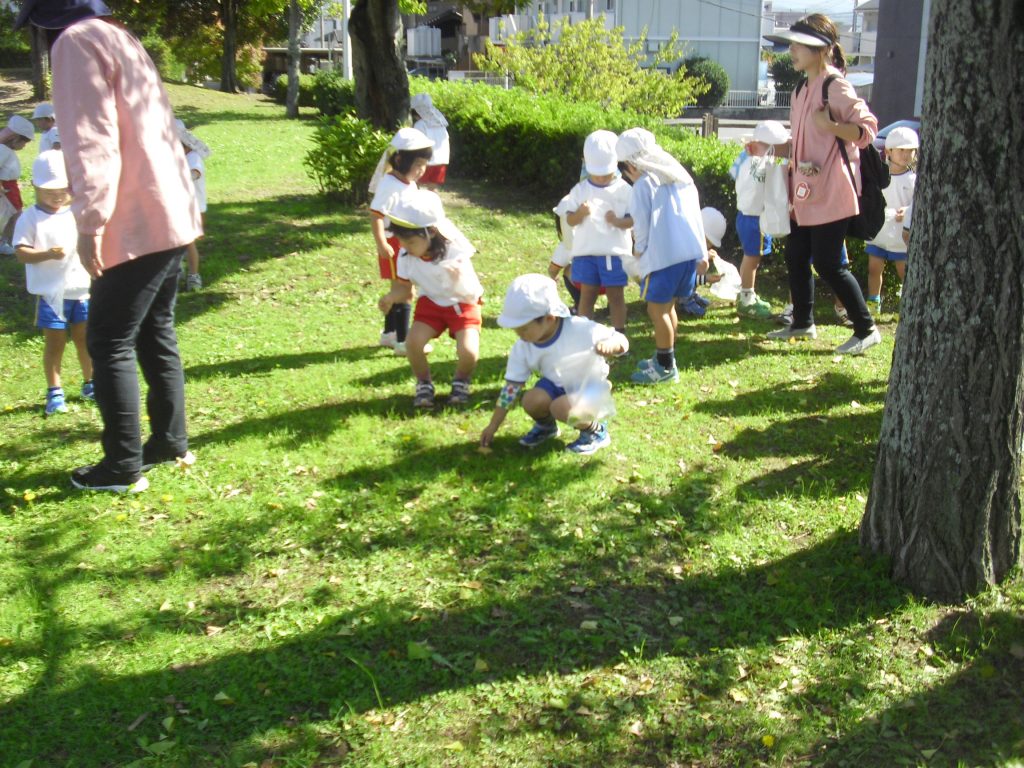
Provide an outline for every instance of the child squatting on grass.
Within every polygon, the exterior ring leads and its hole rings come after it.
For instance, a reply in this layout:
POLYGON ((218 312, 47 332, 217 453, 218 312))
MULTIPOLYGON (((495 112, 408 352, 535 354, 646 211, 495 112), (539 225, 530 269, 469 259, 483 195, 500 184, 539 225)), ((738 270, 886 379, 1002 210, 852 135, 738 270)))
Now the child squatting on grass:
POLYGON ((457 364, 448 405, 464 406, 469 402, 471 378, 478 361, 481 318, 480 303, 483 289, 470 260, 475 248, 445 216, 440 198, 433 192, 421 189, 409 188, 396 197, 389 208, 390 228, 402 248, 397 259, 396 279, 390 291, 379 300, 379 309, 386 314, 398 303, 411 301, 413 285, 419 290, 412 327, 406 340, 406 354, 417 381, 413 405, 418 408, 433 408, 435 393, 426 353, 427 342, 446 331, 456 340, 457 364))
POLYGON ((78 234, 76 221, 70 207, 71 198, 63 153, 58 150, 49 150, 39 155, 32 165, 32 179, 36 194, 36 204, 23 212, 15 226, 13 240, 17 259, 25 265, 27 291, 37 296, 36 324, 44 333, 43 365, 47 386, 44 415, 67 412, 61 377, 61 366, 68 330, 75 345, 83 377, 81 396, 89 401, 94 398, 92 362, 86 347, 86 328, 89 306, 90 277, 79 261, 77 250, 78 234))
POLYGON ((641 127, 624 131, 617 141, 616 152, 619 160, 625 164, 623 173, 633 181, 629 211, 632 219, 634 239, 633 258, 640 278, 641 296, 647 303, 647 310, 654 327, 655 356, 639 363, 631 378, 635 383, 650 384, 680 379, 674 355, 678 321, 676 301, 690 297, 694 292, 697 275, 707 273, 708 253, 698 192, 692 178, 679 162, 657 144, 654 135, 641 127))
MULTIPOLYGON (((371 227, 376 246, 380 277, 391 282, 392 289, 398 288, 397 258, 400 245, 397 239, 389 234, 389 213, 394 202, 404 190, 417 187, 417 183, 426 171, 433 152, 434 141, 414 128, 401 128, 395 135, 381 158, 369 184, 369 190, 373 197, 370 204, 371 227)), ((396 302, 385 316, 384 328, 380 338, 380 345, 392 348, 397 356, 406 355, 406 339, 409 328, 411 305, 409 301, 396 302)))
POLYGON ((491 419, 481 436, 480 445, 487 449, 532 373, 541 376, 534 387, 522 396, 523 407, 536 423, 518 442, 531 449, 559 435, 558 421, 580 429, 578 438, 567 446, 567 450, 580 454, 591 454, 611 443, 606 425, 601 419, 611 413, 610 387, 606 357, 624 355, 629 349, 625 335, 583 317, 573 317, 558 295, 557 286, 551 278, 540 274, 525 274, 514 279, 506 294, 503 310, 497 320, 498 326, 514 329, 519 338, 510 352, 505 375, 506 382, 500 393, 491 419))

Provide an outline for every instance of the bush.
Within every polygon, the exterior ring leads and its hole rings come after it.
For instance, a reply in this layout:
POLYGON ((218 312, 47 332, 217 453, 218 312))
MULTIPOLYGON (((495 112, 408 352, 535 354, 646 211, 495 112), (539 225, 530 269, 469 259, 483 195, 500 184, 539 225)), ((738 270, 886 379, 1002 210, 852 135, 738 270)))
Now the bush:
POLYGON ((371 124, 352 115, 341 115, 323 118, 313 137, 314 147, 305 157, 303 161, 315 181, 323 192, 339 196, 345 201, 354 205, 366 202, 368 198, 368 185, 376 166, 390 139, 390 135, 378 130, 371 124))
POLYGON ((342 114, 351 114, 355 112, 355 92, 354 81, 343 78, 340 72, 333 70, 324 70, 317 73, 313 78, 312 88, 314 105, 322 115, 331 116, 342 114))
MULTIPOLYGON (((299 83, 298 106, 303 107, 313 108, 317 106, 314 96, 314 76, 310 75, 299 74, 299 83)), ((285 106, 287 99, 288 76, 285 74, 279 76, 276 80, 274 86, 274 101, 285 106)))
POLYGON ((714 107, 722 104, 725 100, 730 87, 729 77, 724 67, 717 62, 703 57, 694 57, 685 60, 684 65, 687 74, 700 79, 708 86, 708 90, 697 98, 696 102, 698 107, 714 107))
POLYGON ((185 82, 185 66, 178 60, 166 39, 154 33, 142 37, 140 41, 158 69, 162 79, 173 82, 185 82))
POLYGON ((786 92, 794 90, 802 75, 794 69, 789 54, 776 55, 769 66, 769 71, 775 84, 776 91, 781 92, 786 92))

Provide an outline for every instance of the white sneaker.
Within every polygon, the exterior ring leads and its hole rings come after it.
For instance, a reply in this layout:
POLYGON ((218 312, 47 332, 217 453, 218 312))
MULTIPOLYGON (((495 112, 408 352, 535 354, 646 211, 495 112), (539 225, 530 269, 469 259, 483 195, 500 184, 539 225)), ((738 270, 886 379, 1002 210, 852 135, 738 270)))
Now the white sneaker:
POLYGON ((771 331, 766 334, 768 339, 787 341, 791 339, 801 339, 799 338, 813 339, 817 338, 816 326, 812 324, 811 326, 801 329, 796 329, 788 326, 778 330, 771 331))
POLYGON ((394 349, 396 342, 396 332, 382 332, 379 338, 379 345, 383 347, 394 349))
POLYGON ((880 343, 881 337, 877 329, 873 327, 869 335, 862 339, 854 335, 846 342, 837 347, 835 351, 839 354, 861 355, 868 349, 880 343))
MULTIPOLYGON (((407 348, 405 342, 395 342, 393 348, 395 356, 401 356, 403 357, 407 355, 407 348)), ((423 351, 425 355, 433 351, 433 346, 429 342, 424 345, 423 351)))

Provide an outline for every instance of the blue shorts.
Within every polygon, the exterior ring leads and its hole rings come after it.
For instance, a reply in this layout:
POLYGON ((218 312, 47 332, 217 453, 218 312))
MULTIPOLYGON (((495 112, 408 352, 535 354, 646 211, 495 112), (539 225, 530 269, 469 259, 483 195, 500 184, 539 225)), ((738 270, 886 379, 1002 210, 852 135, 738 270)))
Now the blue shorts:
POLYGON ((65 299, 63 303, 63 314, 67 320, 60 320, 56 312, 42 297, 38 297, 36 308, 36 327, 43 329, 67 330, 68 326, 84 322, 88 320, 89 299, 75 300, 65 299))
POLYGON ((686 298, 694 293, 696 286, 696 274, 697 260, 688 260, 655 271, 642 278, 640 285, 640 296, 642 300, 652 303, 661 304, 672 303, 679 298, 686 298))
POLYGON ((907 258, 907 252, 893 252, 872 244, 867 244, 865 250, 868 255, 878 257, 888 261, 905 261, 907 258))
POLYGON ((742 246, 743 254, 747 256, 763 256, 772 253, 772 237, 760 231, 759 216, 752 216, 738 212, 735 223, 737 232, 742 246))
POLYGON ((573 281, 582 285, 612 287, 625 287, 628 283, 628 276, 622 266, 621 258, 617 256, 574 256, 571 265, 571 277, 573 281), (611 269, 608 268, 609 259, 611 263, 611 269))
POLYGON ((567 394, 566 390, 558 386, 548 378, 542 377, 537 382, 534 388, 540 389, 547 393, 551 398, 552 401, 557 400, 558 398, 567 394))

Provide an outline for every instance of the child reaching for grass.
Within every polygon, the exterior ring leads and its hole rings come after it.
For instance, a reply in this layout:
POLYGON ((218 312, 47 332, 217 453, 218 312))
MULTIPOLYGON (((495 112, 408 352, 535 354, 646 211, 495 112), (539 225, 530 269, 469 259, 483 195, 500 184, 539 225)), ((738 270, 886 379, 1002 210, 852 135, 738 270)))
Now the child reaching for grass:
POLYGON ((435 392, 425 348, 429 341, 447 331, 456 340, 457 364, 448 405, 463 406, 469 402, 471 378, 478 360, 481 321, 480 302, 483 290, 470 259, 475 250, 458 229, 445 217, 441 201, 435 193, 420 189, 408 189, 394 200, 389 213, 391 231, 402 247, 397 260, 396 278, 390 291, 379 300, 379 309, 386 314, 398 303, 411 301, 413 285, 419 292, 411 329, 406 340, 406 354, 416 379, 415 408, 432 408, 435 403, 435 392))
POLYGON ((527 274, 515 278, 507 292, 502 313, 497 320, 498 326, 514 329, 519 338, 510 352, 503 386, 490 422, 482 432, 480 445, 489 449, 496 433, 532 374, 541 376, 535 386, 522 396, 523 409, 534 419, 534 426, 518 441, 523 447, 533 448, 559 435, 559 421, 580 429, 577 439, 567 446, 568 451, 579 454, 591 454, 611 444, 604 418, 608 411, 610 385, 607 380, 608 365, 604 358, 626 354, 629 342, 624 335, 584 317, 572 317, 558 295, 557 286, 551 278, 538 274, 527 274))

